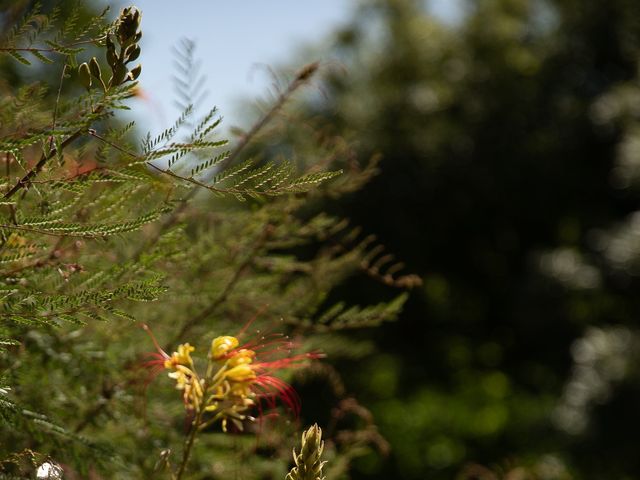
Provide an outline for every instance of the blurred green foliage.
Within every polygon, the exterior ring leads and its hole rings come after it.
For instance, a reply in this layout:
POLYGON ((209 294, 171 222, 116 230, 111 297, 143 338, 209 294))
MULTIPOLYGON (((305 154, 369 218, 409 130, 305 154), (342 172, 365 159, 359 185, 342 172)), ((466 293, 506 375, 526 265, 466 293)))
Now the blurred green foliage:
MULTIPOLYGON (((459 474, 464 478, 599 478, 636 478, 640 473, 640 461, 634 446, 640 396, 637 359, 640 222, 637 210, 640 160, 640 2, 624 0, 482 0, 462 2, 461 16, 445 21, 429 15, 429 2, 404 0, 362 2, 350 22, 333 35, 330 56, 336 58, 322 86, 323 102, 312 98, 306 103, 307 117, 356 143, 358 159, 381 153, 380 174, 361 190, 329 207, 378 235, 379 240, 425 279, 423 288, 411 298, 398 323, 388 324, 368 336, 376 341, 376 352, 356 363, 342 364, 348 384, 372 411, 383 436, 391 443, 391 456, 385 460, 373 455, 360 461, 358 478, 450 479, 459 474)), ((380 298, 385 293, 361 276, 340 291, 352 299, 380 298)), ((281 138, 285 148, 309 142, 294 127, 281 138)))

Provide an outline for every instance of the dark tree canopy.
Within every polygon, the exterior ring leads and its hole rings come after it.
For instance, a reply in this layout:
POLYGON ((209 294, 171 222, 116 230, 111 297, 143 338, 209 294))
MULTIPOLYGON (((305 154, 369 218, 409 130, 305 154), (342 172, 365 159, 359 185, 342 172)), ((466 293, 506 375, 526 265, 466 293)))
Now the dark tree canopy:
MULTIPOLYGON (((507 471, 516 462, 537 471, 558 459, 575 478, 632 478, 640 473, 640 464, 633 447, 640 395, 636 350, 638 338, 638 166, 640 162, 639 111, 640 3, 629 1, 566 1, 506 0, 465 2, 464 16, 448 24, 428 15, 420 1, 392 0, 364 4, 350 25, 335 35, 333 50, 347 70, 330 76, 324 88, 329 102, 308 105, 308 114, 357 142, 360 159, 381 153, 380 174, 362 189, 331 207, 377 235, 380 241, 424 278, 424 288, 413 295, 400 320, 375 332, 377 349, 367 365, 348 365, 353 388, 364 388, 383 435, 391 442, 391 459, 362 462, 361 478, 451 478, 472 461, 507 471)), ((359 277, 344 290, 353 298, 365 299, 381 295, 381 290, 359 277)))

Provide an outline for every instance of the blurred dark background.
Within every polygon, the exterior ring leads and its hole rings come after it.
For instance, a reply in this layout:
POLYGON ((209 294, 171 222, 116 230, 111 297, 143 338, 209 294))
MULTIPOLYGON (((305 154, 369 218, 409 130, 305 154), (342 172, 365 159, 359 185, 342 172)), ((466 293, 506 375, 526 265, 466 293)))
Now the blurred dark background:
MULTIPOLYGON (((350 24, 334 36, 332 51, 347 70, 329 77, 322 102, 309 102, 306 112, 356 143, 359 159, 382 153, 381 172, 368 186, 331 207, 362 225, 424 279, 423 288, 415 290, 400 320, 371 332, 379 350, 368 359, 341 366, 351 390, 373 411, 382 435, 392 444, 388 459, 372 454, 357 462, 355 478, 495 478, 484 467, 509 478, 639 478, 638 436, 640 391, 637 363, 639 299, 640 215, 637 211, 640 170, 640 2, 629 0, 482 0, 465 2, 460 18, 446 23, 428 15, 427 3, 413 0, 364 1, 350 24)), ((353 279, 339 294, 353 302, 372 302, 389 293, 366 279, 353 279)))

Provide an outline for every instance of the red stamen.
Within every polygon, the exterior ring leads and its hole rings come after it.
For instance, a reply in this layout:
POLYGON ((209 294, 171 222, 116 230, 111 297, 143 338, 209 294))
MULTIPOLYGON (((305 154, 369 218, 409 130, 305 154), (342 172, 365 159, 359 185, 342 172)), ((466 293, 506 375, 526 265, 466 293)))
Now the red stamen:
POLYGON ((269 405, 273 408, 275 408, 276 400, 279 399, 297 418, 300 412, 301 406, 300 400, 294 389, 288 384, 279 378, 268 375, 260 375, 255 381, 255 386, 259 386, 263 389, 264 393, 262 394, 269 405))
POLYGON ((238 338, 244 334, 244 333, 255 320, 267 310, 268 306, 268 304, 264 304, 254 315, 254 316, 249 319, 241 329, 236 336, 236 338, 238 338))
POLYGON ((165 359, 171 358, 170 357, 160 346, 155 337, 153 333, 150 329, 147 324, 143 323, 142 322, 141 326, 150 336, 154 344, 154 345, 158 351, 158 354, 162 356, 165 359))

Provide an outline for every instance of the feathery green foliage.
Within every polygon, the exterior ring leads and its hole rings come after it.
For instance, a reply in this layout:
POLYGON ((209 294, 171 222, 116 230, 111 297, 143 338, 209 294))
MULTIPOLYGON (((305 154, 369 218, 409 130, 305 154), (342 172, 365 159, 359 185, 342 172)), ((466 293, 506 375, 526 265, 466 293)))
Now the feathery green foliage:
MULTIPOLYGON (((128 108, 127 100, 139 94, 140 64, 141 13, 134 7, 126 8, 111 22, 107 11, 94 13, 84 8, 47 10, 36 5, 1 42, 0 49, 19 79, 0 89, 0 160, 4 166, 0 210, 0 371, 3 377, 0 393, 0 473, 28 477, 44 460, 63 465, 66 475, 87 477, 92 469, 104 478, 180 478, 187 462, 178 471, 180 448, 190 424, 165 377, 151 384, 143 356, 155 347, 140 325, 148 324, 160 344, 171 350, 186 340, 229 335, 249 336, 277 330, 303 351, 324 351, 330 358, 301 375, 292 371, 282 380, 301 385, 308 381, 330 385, 335 397, 319 409, 327 415, 341 412, 334 422, 337 441, 330 446, 336 472, 347 472, 350 461, 368 448, 382 445, 371 421, 348 421, 346 417, 364 418, 363 409, 341 407, 358 403, 340 386, 340 374, 329 363, 339 358, 354 358, 368 346, 348 336, 351 329, 371 327, 396 318, 407 297, 405 292, 373 305, 346 304, 333 297, 338 286, 351 276, 365 274, 386 286, 405 289, 420 283, 418 277, 400 274, 401 266, 345 219, 322 213, 322 202, 356 190, 375 173, 375 166, 360 168, 349 164, 351 149, 345 142, 318 134, 317 163, 302 168, 290 159, 267 159, 251 148, 277 128, 292 96, 311 79, 319 66, 312 64, 299 71, 247 132, 232 144, 220 136, 221 118, 214 107, 201 115, 197 108, 204 94, 191 41, 177 46, 176 84, 182 115, 165 131, 138 139, 135 124, 119 122, 116 111, 128 108), (32 57, 50 65, 39 82, 26 83, 32 57)), ((190 433, 188 473, 202 476, 215 469, 216 478, 230 474, 245 478, 284 478, 288 464, 288 439, 297 426, 284 420, 273 424, 269 416, 256 423, 248 416, 240 420, 244 433, 232 436, 208 427, 190 433), (264 448, 256 451, 252 442, 257 430, 264 448)))
POLYGON ((325 480, 322 471, 325 462, 321 460, 324 447, 324 441, 322 441, 322 430, 315 424, 302 434, 300 451, 297 455, 294 448, 293 455, 295 465, 287 475, 285 480, 325 480))

